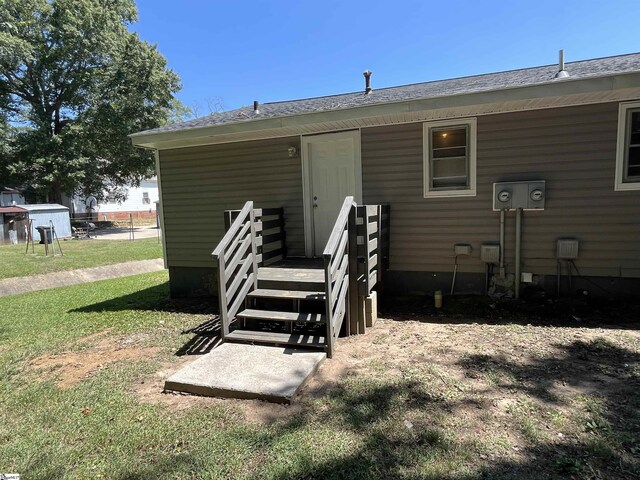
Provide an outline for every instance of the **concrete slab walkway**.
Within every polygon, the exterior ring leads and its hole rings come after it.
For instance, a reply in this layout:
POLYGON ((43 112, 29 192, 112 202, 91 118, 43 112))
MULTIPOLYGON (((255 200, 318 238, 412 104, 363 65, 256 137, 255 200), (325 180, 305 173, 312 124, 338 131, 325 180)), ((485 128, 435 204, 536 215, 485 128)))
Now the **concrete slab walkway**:
POLYGON ((208 396, 248 399, 259 399, 279 403, 291 403, 300 389, 315 373, 326 357, 326 353, 322 352, 288 348, 241 344, 225 343, 199 358, 172 375, 165 381, 165 390, 176 391, 208 396))
POLYGON ((150 260, 134 261, 83 269, 48 273, 48 274, 9 278, 0 280, 0 297, 65 286, 93 282, 108 279, 134 275, 162 270, 164 266, 163 259, 152 259, 150 260))

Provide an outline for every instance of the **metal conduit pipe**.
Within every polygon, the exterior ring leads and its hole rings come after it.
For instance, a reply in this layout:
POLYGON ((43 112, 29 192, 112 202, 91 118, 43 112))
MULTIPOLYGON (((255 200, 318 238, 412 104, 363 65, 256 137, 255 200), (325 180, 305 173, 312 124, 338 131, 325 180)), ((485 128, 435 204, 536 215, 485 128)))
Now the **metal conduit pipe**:
POLYGON ((458 267, 457 260, 458 256, 456 255, 455 255, 453 276, 452 281, 451 289, 450 291, 450 295, 453 296, 455 291, 455 287, 457 272, 458 267))
POLYGON ((516 225, 515 268, 515 297, 517 300, 520 296, 521 270, 521 256, 522 216, 523 208, 518 208, 516 212, 516 225))
POLYGON ((500 244, 499 261, 499 273, 501 278, 505 278, 505 269, 504 265, 505 253, 504 255, 505 247, 505 210, 501 208, 500 213, 500 231, 499 240, 500 244))

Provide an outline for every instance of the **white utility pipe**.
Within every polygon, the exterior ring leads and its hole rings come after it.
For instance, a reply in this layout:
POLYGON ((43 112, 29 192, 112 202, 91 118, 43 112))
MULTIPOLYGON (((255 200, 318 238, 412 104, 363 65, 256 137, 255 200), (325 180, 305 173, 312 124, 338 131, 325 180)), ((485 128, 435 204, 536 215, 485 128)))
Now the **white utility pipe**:
POLYGON ((501 208, 500 213, 500 240, 499 238, 500 243, 499 262, 499 273, 501 278, 505 277, 504 257, 505 243, 505 210, 501 208))
POLYGON ((458 256, 456 254, 454 262, 454 269, 450 294, 452 296, 454 295, 456 279, 458 266, 457 261, 458 256))
POLYGON ((521 268, 521 252, 522 220, 523 211, 522 208, 518 208, 516 212, 516 225, 515 268, 515 297, 517 300, 520 296, 521 268))

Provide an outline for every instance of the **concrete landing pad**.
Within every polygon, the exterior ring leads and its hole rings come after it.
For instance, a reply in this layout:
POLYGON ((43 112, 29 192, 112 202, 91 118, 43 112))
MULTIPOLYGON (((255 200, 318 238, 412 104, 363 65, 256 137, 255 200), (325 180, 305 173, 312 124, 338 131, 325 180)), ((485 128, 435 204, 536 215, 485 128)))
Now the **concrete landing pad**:
POLYGON ((184 392, 198 395, 247 399, 259 399, 279 403, 290 403, 299 390, 313 375, 326 357, 326 353, 289 348, 229 343, 225 343, 170 376, 165 383, 165 390, 184 392))

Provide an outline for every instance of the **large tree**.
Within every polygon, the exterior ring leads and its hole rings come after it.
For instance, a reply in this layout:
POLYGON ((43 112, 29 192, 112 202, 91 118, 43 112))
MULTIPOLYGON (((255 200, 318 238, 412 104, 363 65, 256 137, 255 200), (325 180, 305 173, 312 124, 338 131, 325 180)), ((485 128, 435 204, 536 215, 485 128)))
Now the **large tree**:
POLYGON ((7 176, 52 201, 59 201, 62 193, 100 194, 104 186, 138 182, 153 171, 152 153, 132 148, 127 134, 159 126, 165 123, 176 103, 174 95, 180 88, 178 76, 166 66, 166 61, 156 48, 129 31, 128 26, 136 20, 137 10, 133 0, 0 0, 0 147, 0 175, 7 176))

